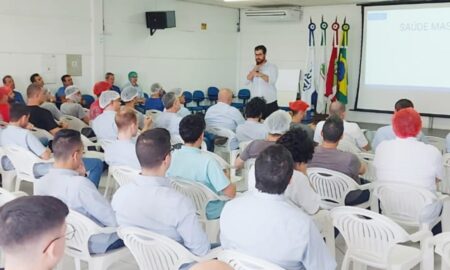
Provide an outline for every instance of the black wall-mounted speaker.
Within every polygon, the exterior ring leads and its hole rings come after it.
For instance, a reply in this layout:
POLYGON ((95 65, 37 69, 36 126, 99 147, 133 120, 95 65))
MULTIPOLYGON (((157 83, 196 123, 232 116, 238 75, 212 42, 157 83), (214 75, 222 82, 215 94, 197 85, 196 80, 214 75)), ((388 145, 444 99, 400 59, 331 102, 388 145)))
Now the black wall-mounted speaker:
POLYGON ((160 29, 171 28, 176 27, 176 24, 175 11, 154 11, 150 12, 146 12, 146 18, 147 28, 154 29, 160 29))

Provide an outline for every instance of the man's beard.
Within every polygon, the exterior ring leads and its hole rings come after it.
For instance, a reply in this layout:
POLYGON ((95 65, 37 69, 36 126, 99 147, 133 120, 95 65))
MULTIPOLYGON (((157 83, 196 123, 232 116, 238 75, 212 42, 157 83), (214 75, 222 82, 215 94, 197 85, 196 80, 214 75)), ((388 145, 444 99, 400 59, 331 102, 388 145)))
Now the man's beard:
POLYGON ((256 64, 259 65, 263 64, 265 61, 265 57, 264 59, 258 60, 256 60, 256 64))

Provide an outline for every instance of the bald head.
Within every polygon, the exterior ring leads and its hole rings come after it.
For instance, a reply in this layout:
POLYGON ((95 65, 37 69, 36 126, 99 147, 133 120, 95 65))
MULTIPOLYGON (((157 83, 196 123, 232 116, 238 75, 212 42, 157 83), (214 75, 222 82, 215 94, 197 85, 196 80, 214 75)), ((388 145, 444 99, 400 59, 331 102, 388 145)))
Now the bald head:
POLYGON ((334 115, 338 116, 342 119, 344 119, 345 115, 346 108, 345 105, 338 101, 336 101, 332 103, 330 107, 330 112, 329 110, 330 115, 334 115))
POLYGON ((205 261, 197 264, 192 267, 191 270, 233 270, 233 268, 227 264, 221 261, 215 260, 211 260, 209 261, 205 261))
POLYGON ((221 102, 228 104, 231 104, 232 102, 233 97, 233 93, 230 89, 226 88, 224 88, 220 90, 218 96, 218 101, 221 102))

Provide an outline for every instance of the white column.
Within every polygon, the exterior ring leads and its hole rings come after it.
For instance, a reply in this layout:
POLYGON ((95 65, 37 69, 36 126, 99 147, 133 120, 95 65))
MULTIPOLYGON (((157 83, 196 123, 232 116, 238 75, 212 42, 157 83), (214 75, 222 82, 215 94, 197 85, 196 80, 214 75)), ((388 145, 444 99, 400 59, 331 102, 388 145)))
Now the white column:
POLYGON ((103 8, 104 0, 91 0, 91 85, 93 86, 96 82, 104 79, 105 68, 104 57, 105 59, 104 44, 104 10, 103 8))

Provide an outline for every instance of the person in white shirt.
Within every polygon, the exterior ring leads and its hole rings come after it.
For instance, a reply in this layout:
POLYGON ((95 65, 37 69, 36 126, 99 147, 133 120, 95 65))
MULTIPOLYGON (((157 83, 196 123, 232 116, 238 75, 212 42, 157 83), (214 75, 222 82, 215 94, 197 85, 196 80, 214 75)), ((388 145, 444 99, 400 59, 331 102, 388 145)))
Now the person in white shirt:
POLYGON ((86 110, 82 107, 80 103, 82 98, 80 89, 76 86, 68 86, 65 90, 65 94, 66 102, 62 104, 61 105, 61 113, 65 115, 69 115, 78 118, 82 120, 87 124, 89 124, 90 119, 88 114, 86 110))
MULTIPOLYGON (((355 144, 360 150, 364 150, 369 151, 370 149, 370 144, 357 123, 352 123, 345 120, 346 113, 346 109, 345 105, 337 101, 336 101, 331 104, 330 109, 330 115, 336 115, 342 119, 344 124, 344 139, 351 143, 355 144)), ((325 121, 320 121, 317 125, 314 132, 314 141, 319 144, 321 144, 323 140, 322 137, 322 129, 325 121)))
POLYGON ((179 116, 183 118, 184 117, 191 114, 191 113, 185 106, 185 98, 183 94, 183 92, 181 88, 174 88, 170 90, 169 89, 168 93, 173 92, 178 99, 179 99, 180 103, 181 104, 180 109, 177 113, 179 116))
POLYGON ((327 270, 336 269, 336 263, 325 244, 311 217, 295 206, 288 202, 284 194, 293 174, 294 164, 292 157, 288 150, 283 145, 272 145, 261 152, 255 162, 256 186, 257 191, 251 191, 227 203, 224 208, 220 220, 220 237, 223 249, 229 249, 262 259, 278 265, 284 269, 292 270, 307 269, 316 269, 327 270))
POLYGON ((266 56, 267 50, 265 46, 261 45, 255 47, 254 51, 256 64, 248 74, 247 79, 248 83, 252 83, 251 92, 253 97, 263 97, 267 103, 263 119, 267 117, 273 112, 279 109, 277 102, 277 94, 276 83, 278 76, 278 70, 277 66, 271 63, 267 62, 266 56))
POLYGON ((245 123, 239 125, 236 129, 236 136, 239 142, 251 141, 256 140, 262 140, 266 138, 268 134, 268 130, 266 126, 261 122, 266 103, 263 98, 258 97, 254 97, 246 104, 245 111, 246 119, 245 123))
POLYGON ((105 139, 110 140, 115 140, 118 134, 117 127, 115 121, 115 114, 119 111, 120 107, 120 96, 117 92, 110 90, 101 93, 99 100, 99 105, 104 111, 99 115, 92 121, 92 128, 98 140, 100 141, 105 139))
POLYGON ((129 86, 122 89, 120 96, 121 96, 121 100, 125 103, 124 107, 128 108, 134 111, 136 115, 139 129, 143 129, 144 127, 145 115, 135 109, 135 105, 136 106, 138 102, 138 98, 139 94, 137 89, 133 86, 129 86))
POLYGON ((233 93, 230 89, 224 88, 219 91, 217 104, 210 107, 207 111, 205 115, 206 127, 207 129, 215 127, 224 128, 228 129, 234 132, 239 124, 244 124, 245 120, 240 111, 231 105, 233 97, 233 93))
POLYGON ((165 111, 161 113, 157 117, 154 122, 153 127, 158 128, 163 128, 169 131, 171 135, 179 135, 179 125, 182 118, 176 113, 180 110, 181 105, 179 100, 174 93, 167 93, 162 97, 162 101, 164 105, 165 111))

